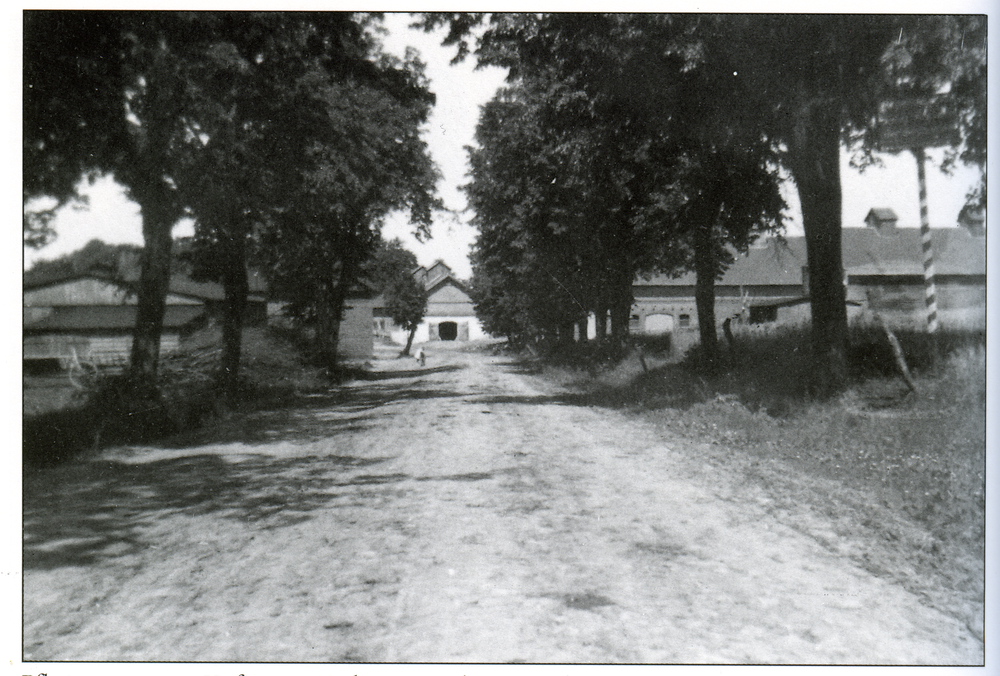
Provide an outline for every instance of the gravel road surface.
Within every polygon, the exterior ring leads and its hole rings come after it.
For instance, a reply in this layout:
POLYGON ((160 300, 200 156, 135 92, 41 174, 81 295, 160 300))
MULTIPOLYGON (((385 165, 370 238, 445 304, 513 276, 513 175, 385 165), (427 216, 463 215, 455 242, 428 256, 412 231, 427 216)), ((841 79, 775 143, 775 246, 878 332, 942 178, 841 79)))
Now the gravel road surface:
POLYGON ((613 411, 583 407, 503 357, 442 350, 420 371, 391 373, 306 399, 299 408, 263 414, 168 446, 112 448, 87 461, 24 473, 23 660, 31 661, 391 662, 945 664, 981 664, 984 646, 958 621, 929 607, 891 580, 876 577, 769 515, 766 494, 738 475, 702 465, 692 442, 670 437, 613 411))

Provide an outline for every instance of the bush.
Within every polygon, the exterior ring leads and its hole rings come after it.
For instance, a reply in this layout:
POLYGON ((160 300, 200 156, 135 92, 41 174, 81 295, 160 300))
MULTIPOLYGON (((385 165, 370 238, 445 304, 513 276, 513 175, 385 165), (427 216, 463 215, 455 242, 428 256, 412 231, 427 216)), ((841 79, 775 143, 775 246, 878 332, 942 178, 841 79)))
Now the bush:
POLYGON ((147 443, 198 428, 229 415, 232 411, 277 405, 304 391, 326 390, 330 383, 315 369, 309 368, 288 333, 264 328, 247 328, 244 333, 243 369, 236 397, 225 398, 215 385, 215 374, 219 363, 221 334, 218 327, 209 326, 188 338, 180 353, 163 357, 160 364, 160 387, 158 391, 137 392, 123 376, 105 376, 72 407, 25 418, 22 450, 24 462, 31 465, 50 465, 68 460, 82 453, 112 444, 147 443))

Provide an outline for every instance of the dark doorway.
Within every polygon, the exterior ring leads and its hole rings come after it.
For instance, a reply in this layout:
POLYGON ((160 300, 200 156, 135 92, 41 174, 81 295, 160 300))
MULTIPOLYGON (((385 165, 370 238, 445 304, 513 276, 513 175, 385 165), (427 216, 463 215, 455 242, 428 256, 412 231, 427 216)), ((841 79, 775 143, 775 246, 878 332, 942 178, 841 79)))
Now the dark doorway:
POLYGON ((448 321, 445 322, 441 322, 438 327, 440 339, 444 341, 452 341, 456 340, 458 333, 458 327, 456 322, 448 321))

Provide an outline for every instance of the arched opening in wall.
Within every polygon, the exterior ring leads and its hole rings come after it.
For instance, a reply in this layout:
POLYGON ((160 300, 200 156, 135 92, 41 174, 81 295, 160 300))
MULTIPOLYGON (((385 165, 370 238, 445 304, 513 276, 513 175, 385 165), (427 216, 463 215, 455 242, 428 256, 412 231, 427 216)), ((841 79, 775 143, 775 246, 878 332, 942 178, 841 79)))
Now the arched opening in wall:
POLYGON ((651 335, 659 335, 672 332, 673 328, 673 316, 669 314, 661 314, 650 314, 645 317, 644 333, 651 335))
POLYGON ((452 341, 456 340, 458 333, 458 326, 456 322, 450 321, 440 322, 438 329, 440 339, 444 341, 452 341))

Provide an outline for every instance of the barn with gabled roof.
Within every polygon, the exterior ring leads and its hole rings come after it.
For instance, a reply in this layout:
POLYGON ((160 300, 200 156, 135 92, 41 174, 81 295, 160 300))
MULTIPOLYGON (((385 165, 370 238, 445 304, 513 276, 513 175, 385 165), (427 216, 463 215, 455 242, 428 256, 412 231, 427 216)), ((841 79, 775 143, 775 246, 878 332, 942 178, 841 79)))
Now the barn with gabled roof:
MULTIPOLYGON (((865 220, 868 227, 842 228, 843 265, 849 316, 863 315, 867 310, 876 310, 896 328, 922 328, 925 324, 923 252, 919 227, 897 227, 895 213, 890 209, 872 209, 865 220)), ((734 315, 754 325, 773 326, 809 321, 809 279, 805 237, 786 237, 765 239, 737 258, 715 285, 717 324, 734 315)), ((931 229, 938 311, 942 325, 984 327, 986 303, 986 246, 981 220, 967 214, 957 227, 931 229)), ((635 334, 671 334, 673 351, 680 355, 698 341, 694 272, 675 277, 659 275, 638 278, 633 287, 634 300, 630 329, 635 334)))

